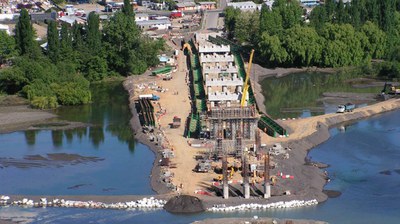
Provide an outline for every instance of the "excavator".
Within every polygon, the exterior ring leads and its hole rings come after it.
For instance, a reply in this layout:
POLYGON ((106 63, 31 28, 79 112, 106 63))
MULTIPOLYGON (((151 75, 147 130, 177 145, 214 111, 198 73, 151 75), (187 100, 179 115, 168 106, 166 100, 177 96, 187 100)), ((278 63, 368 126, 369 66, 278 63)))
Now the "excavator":
MULTIPOLYGON (((231 180, 233 178, 234 172, 235 172, 233 167, 232 166, 228 176, 228 180, 231 180)), ((218 175, 218 177, 213 179, 215 180, 213 181, 222 181, 223 179, 223 175, 218 175)))
POLYGON ((252 49, 250 55, 250 57, 248 65, 246 72, 245 83, 244 81, 244 86, 242 94, 241 103, 241 107, 244 107, 246 104, 246 100, 248 92, 249 86, 250 88, 249 81, 250 74, 252 63, 252 62, 254 54, 254 49, 252 49))

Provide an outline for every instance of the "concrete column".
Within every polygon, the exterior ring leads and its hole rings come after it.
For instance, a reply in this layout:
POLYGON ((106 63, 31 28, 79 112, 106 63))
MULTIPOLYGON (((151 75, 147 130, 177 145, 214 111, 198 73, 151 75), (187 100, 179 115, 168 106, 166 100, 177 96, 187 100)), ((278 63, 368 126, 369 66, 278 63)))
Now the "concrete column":
POLYGON ((249 199, 250 197, 250 187, 249 183, 245 183, 243 184, 244 186, 244 197, 245 199, 249 199))
POLYGON ((264 198, 267 199, 271 197, 271 186, 268 184, 264 184, 264 198))
POLYGON ((223 187, 223 195, 224 199, 228 199, 229 197, 229 184, 224 182, 223 187))

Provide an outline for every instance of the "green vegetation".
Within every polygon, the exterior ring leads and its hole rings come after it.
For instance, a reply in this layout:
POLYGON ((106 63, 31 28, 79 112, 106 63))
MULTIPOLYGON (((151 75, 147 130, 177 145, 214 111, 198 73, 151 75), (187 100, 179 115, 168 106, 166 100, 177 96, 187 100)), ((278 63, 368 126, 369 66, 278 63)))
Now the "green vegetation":
POLYGON ((342 1, 326 0, 325 4, 315 7, 309 16, 309 20, 304 20, 305 13, 297 1, 283 0, 276 0, 271 9, 264 5, 260 12, 245 12, 229 7, 225 9, 225 24, 228 38, 233 40, 242 45, 246 45, 256 49, 258 54, 256 58, 259 62, 272 67, 278 66, 291 67, 311 66, 328 67, 356 66, 368 64, 373 59, 382 59, 388 61, 382 66, 381 75, 391 78, 400 78, 400 73, 398 68, 399 58, 390 56, 399 51, 400 41, 400 0, 354 0, 348 3, 342 1))
POLYGON ((19 94, 30 100, 32 106, 39 108, 53 108, 59 105, 77 105, 91 102, 90 82, 100 81, 115 76, 124 76, 141 74, 150 66, 158 64, 157 54, 165 47, 163 40, 154 41, 142 35, 136 24, 133 10, 130 6, 129 0, 125 0, 126 7, 120 12, 115 13, 111 19, 103 25, 104 29, 100 31, 100 23, 99 16, 93 12, 89 14, 86 27, 76 23, 71 27, 66 24, 62 24, 60 32, 57 28, 57 24, 53 21, 49 21, 47 33, 47 48, 42 50, 35 38, 35 34, 28 13, 25 9, 21 10, 20 18, 16 26, 14 38, 9 36, 4 32, 0 32, 0 65, 10 65, 0 70, 0 91, 9 94, 19 94))

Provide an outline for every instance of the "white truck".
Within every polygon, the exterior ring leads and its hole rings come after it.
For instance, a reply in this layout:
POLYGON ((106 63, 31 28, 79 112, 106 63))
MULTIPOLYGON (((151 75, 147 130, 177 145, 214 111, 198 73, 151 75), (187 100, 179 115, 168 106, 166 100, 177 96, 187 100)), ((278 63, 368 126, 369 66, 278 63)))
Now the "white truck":
POLYGON ((160 99, 160 97, 154 94, 141 94, 143 95, 139 95, 139 99, 147 99, 154 100, 156 101, 160 99))

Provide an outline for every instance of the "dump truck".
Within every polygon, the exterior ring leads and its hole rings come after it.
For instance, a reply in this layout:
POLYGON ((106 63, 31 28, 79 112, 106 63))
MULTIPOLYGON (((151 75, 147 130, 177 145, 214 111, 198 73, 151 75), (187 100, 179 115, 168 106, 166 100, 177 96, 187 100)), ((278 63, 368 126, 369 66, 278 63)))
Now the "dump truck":
POLYGON ((180 127, 181 123, 181 118, 180 118, 176 116, 174 116, 173 121, 171 127, 172 128, 176 128, 180 127))
POLYGON ((351 112, 355 109, 355 105, 350 103, 348 103, 344 105, 338 105, 337 113, 351 112))
POLYGON ((139 95, 139 99, 147 99, 154 100, 156 101, 160 99, 160 97, 154 94, 141 94, 143 95, 139 95))

